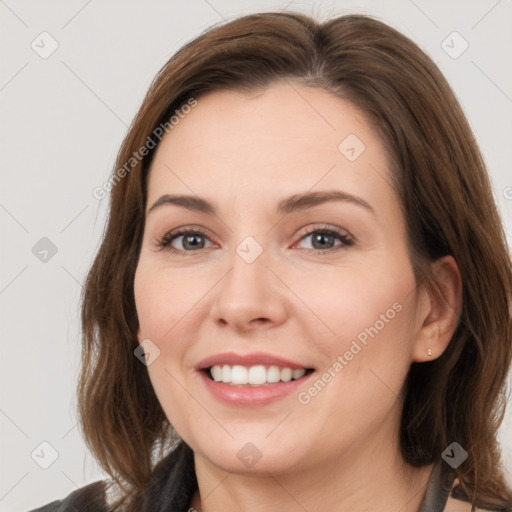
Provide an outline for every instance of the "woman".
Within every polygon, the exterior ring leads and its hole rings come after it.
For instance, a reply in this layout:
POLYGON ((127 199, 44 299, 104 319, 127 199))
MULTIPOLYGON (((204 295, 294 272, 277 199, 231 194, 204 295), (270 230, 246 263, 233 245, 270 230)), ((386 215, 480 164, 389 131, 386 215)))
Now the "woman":
POLYGON ((38 510, 221 511, 238 510, 398 510, 405 511, 512 510, 512 495, 504 480, 496 437, 504 407, 504 384, 511 362, 511 317, 512 275, 504 235, 482 157, 458 102, 437 67, 412 41, 383 23, 362 15, 341 16, 321 24, 302 14, 268 13, 245 16, 208 31, 179 50, 157 75, 123 143, 112 178, 101 190, 111 190, 111 211, 103 242, 88 276, 83 297, 83 363, 79 385, 79 413, 86 443, 112 480, 90 484, 38 510))

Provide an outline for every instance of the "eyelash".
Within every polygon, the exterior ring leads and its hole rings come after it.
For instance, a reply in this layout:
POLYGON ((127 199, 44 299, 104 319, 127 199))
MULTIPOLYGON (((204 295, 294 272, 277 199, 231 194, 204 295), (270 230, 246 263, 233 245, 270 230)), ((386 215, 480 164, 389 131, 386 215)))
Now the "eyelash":
MULTIPOLYGON (((353 239, 340 230, 326 226, 319 226, 311 229, 301 236, 299 242, 311 235, 320 233, 323 234, 331 235, 338 238, 342 243, 326 250, 316 249, 305 249, 315 254, 324 254, 333 252, 347 248, 354 245, 353 239)), ((165 249, 172 253, 183 255, 193 255, 201 250, 186 251, 173 248, 170 245, 175 238, 186 235, 201 235, 207 238, 209 237, 202 229, 198 228, 193 229, 189 228, 183 228, 177 231, 168 233, 162 238, 156 241, 160 251, 165 249)))

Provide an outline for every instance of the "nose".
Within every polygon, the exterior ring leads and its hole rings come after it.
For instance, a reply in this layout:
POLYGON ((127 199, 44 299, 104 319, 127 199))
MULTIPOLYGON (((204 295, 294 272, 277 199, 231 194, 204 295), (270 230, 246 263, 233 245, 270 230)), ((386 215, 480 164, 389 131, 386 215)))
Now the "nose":
POLYGON ((258 328, 271 328, 281 324, 286 320, 287 313, 286 304, 286 288, 276 276, 276 271, 268 268, 264 251, 252 264, 246 261, 235 252, 233 255, 231 268, 217 286, 215 299, 211 310, 211 314, 214 321, 221 326, 230 326, 238 332, 248 332, 258 328))

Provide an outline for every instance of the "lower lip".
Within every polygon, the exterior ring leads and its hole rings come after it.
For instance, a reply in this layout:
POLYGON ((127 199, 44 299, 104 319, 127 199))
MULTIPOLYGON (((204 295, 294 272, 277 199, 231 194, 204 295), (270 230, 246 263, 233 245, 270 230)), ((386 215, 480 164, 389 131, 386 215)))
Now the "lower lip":
POLYGON ((247 406, 264 405, 275 401, 297 391, 314 372, 311 373, 299 379, 286 382, 282 382, 258 386, 234 386, 221 382, 214 381, 207 376, 204 371, 199 371, 200 375, 207 388, 216 398, 225 403, 236 406, 247 406))

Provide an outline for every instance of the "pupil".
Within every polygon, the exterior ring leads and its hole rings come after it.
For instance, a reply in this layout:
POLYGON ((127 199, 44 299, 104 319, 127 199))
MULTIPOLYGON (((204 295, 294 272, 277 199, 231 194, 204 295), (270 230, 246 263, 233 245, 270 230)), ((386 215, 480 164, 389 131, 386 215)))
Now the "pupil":
MULTIPOLYGON (((327 237, 331 239, 333 238, 333 236, 328 234, 320 234, 313 238, 314 242, 314 244, 315 246, 315 242, 318 241, 324 240, 324 242, 326 237, 327 239, 327 237)), ((325 243, 320 243, 320 248, 325 247, 325 243)))
MULTIPOLYGON (((192 240, 196 240, 199 238, 201 238, 201 235, 189 235, 185 237, 184 245, 187 246, 190 242, 192 240)), ((195 242, 193 242, 189 245, 193 248, 197 248, 197 246, 201 244, 199 244, 195 242)))

